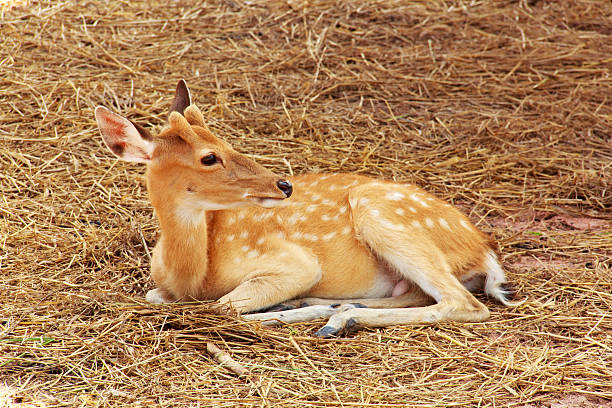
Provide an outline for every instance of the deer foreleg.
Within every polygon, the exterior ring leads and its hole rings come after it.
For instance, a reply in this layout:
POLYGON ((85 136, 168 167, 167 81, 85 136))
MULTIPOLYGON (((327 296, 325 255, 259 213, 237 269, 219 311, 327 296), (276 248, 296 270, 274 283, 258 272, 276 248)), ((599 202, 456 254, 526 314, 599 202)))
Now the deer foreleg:
POLYGON ((280 251, 270 251, 260 257, 241 264, 240 268, 245 271, 243 281, 233 290, 219 299, 220 303, 225 306, 241 313, 245 313, 266 308, 296 297, 306 292, 321 279, 321 269, 316 259, 302 248, 288 243, 280 251))
POLYGON ((149 303, 156 304, 171 303, 175 301, 174 297, 168 292, 159 288, 156 288, 148 291, 145 298, 149 303))
POLYGON ((262 325, 271 326, 283 323, 291 323, 311 321, 320 318, 328 318, 339 311, 340 304, 333 304, 331 305, 313 305, 289 310, 274 312, 267 312, 248 314, 242 316, 247 320, 255 320, 262 321, 262 325))

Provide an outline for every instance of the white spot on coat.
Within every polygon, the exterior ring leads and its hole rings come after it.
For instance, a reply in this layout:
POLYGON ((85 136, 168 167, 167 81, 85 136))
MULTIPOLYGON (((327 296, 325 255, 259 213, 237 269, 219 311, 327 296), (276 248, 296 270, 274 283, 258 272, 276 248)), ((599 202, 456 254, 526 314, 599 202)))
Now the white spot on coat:
POLYGON ((286 220, 287 224, 293 225, 297 223, 297 222, 300 217, 300 215, 296 213, 291 216, 286 220))
POLYGON ((412 200, 418 203, 422 206, 425 207, 429 207, 429 203, 428 205, 425 201, 421 200, 419 196, 415 193, 413 194, 411 194, 410 197, 412 200))
POLYGON ((445 229, 450 231, 451 229, 448 223, 445 219, 441 218, 438 221, 441 226, 445 229))
POLYGON ((269 212, 263 212, 254 216, 253 219, 256 221, 263 221, 273 216, 273 214, 270 210, 269 212))
POLYGON ((384 227, 394 231, 404 231, 405 228, 404 225, 400 224, 395 224, 387 220, 383 219, 379 220, 380 224, 384 227))
POLYGON ((327 241, 332 239, 336 234, 336 232, 331 232, 322 236, 322 240, 327 241))
POLYGON ((470 225, 467 221, 462 219, 461 221, 460 219, 460 225, 466 229, 471 231, 472 229, 470 225))
POLYGON ((399 192, 390 192, 386 194, 386 199, 394 201, 399 201, 405 198, 405 195, 399 192))

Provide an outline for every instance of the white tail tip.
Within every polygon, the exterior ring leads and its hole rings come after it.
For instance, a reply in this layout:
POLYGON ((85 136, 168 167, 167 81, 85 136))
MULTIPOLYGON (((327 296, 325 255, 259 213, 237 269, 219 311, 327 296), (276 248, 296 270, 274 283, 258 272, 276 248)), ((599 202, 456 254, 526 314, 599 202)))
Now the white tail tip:
POLYGON ((485 293, 489 296, 497 300, 504 305, 510 307, 515 307, 520 305, 526 302, 527 298, 519 301, 509 301, 507 297, 515 295, 513 291, 507 288, 507 287, 503 282, 497 286, 493 287, 485 286, 485 293))
POLYGON ((509 301, 507 297, 515 295, 514 293, 509 287, 506 280, 505 274, 498 260, 496 255, 493 251, 489 251, 486 256, 485 263, 485 269, 487 273, 485 287, 485 293, 489 296, 497 300, 506 306, 513 307, 521 305, 528 299, 526 298, 520 301, 509 301))

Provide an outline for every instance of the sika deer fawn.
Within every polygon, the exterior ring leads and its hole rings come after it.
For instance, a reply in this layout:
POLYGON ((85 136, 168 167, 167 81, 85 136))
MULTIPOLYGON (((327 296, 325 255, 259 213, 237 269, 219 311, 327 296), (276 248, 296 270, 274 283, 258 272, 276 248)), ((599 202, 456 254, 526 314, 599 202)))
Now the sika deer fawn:
POLYGON ((479 289, 506 305, 514 305, 506 299, 506 279, 490 240, 456 209, 413 185, 400 184, 347 174, 311 174, 287 178, 280 177, 237 152, 210 132, 199 109, 193 104, 185 81, 179 81, 167 125, 155 138, 141 127, 103 107, 95 108, 97 122, 107 147, 122 160, 147 163, 146 180, 150 198, 160 222, 161 236, 152 256, 152 277, 158 288, 147 292, 146 300, 156 303, 195 299, 215 300, 241 313, 260 311, 283 302, 290 306, 307 306, 291 310, 246 314, 247 319, 272 319, 290 322, 325 316, 330 320, 317 334, 326 338, 352 326, 384 326, 396 324, 419 324, 447 320, 471 322, 487 320, 490 311, 469 292, 479 289))

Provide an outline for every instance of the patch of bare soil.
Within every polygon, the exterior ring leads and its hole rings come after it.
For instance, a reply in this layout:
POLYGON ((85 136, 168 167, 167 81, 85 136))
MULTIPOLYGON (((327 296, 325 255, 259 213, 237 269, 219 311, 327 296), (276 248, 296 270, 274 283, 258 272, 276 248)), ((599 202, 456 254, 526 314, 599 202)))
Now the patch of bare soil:
POLYGON ((612 406, 612 401, 608 401, 600 398, 592 397, 588 397, 578 394, 570 394, 556 401, 538 404, 528 404, 515 406, 518 408, 603 408, 612 406))

